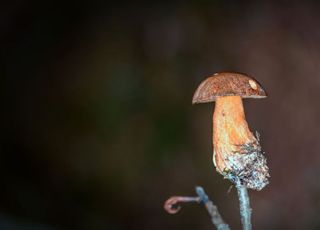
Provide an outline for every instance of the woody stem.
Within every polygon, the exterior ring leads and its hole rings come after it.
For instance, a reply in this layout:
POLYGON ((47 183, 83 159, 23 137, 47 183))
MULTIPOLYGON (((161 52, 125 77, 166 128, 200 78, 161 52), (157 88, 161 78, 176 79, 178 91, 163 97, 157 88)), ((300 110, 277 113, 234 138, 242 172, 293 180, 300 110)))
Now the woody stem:
POLYGON ((248 192, 246 187, 242 185, 240 181, 238 181, 236 185, 237 190, 239 199, 240 207, 240 213, 242 225, 243 230, 251 230, 252 228, 251 219, 252 209, 250 208, 250 204, 248 192))

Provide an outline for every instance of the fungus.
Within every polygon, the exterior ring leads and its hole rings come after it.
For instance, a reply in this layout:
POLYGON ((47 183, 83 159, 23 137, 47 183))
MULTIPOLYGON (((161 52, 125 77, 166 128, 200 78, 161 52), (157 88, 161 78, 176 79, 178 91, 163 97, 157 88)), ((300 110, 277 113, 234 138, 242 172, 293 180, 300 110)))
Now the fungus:
POLYGON ((261 148, 258 134, 256 137, 249 129, 245 116, 242 100, 242 98, 264 98, 267 96, 264 90, 257 81, 243 74, 226 72, 224 73, 217 73, 203 81, 196 90, 192 100, 193 104, 211 102, 215 101, 215 106, 213 116, 213 149, 214 147, 213 160, 214 164, 218 172, 231 181, 236 184, 240 184, 248 188, 256 190, 260 190, 268 184, 268 180, 269 174, 265 156, 261 148))

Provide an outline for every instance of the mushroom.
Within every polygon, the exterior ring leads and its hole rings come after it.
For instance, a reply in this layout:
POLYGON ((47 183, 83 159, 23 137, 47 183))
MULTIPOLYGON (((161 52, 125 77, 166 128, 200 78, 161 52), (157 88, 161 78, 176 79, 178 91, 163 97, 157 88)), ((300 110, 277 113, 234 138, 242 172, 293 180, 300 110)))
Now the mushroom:
POLYGON ((267 96, 264 90, 258 82, 252 78, 243 74, 237 73, 223 72, 225 73, 217 73, 203 81, 196 90, 192 100, 193 104, 211 102, 215 101, 215 106, 213 116, 213 149, 214 147, 213 160, 214 164, 218 172, 231 181, 236 184, 240 184, 248 188, 256 190, 260 190, 268 184, 268 180, 269 174, 264 153, 261 149, 259 135, 253 135, 248 126, 245 116, 242 100, 242 98, 264 98, 267 96))

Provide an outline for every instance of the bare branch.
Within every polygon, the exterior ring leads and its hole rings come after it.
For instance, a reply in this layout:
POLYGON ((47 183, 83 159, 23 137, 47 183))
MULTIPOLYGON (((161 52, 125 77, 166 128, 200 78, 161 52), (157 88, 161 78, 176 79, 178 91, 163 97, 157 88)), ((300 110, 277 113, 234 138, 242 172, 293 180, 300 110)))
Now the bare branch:
POLYGON ((238 181, 236 185, 237 190, 240 204, 240 211, 241 219, 243 230, 250 230, 252 229, 251 218, 252 209, 250 208, 250 204, 249 197, 247 189, 244 185, 243 186, 239 180, 238 181))
POLYGON ((199 197, 204 204, 211 218, 211 220, 215 227, 219 230, 230 230, 229 225, 225 223, 220 214, 217 207, 213 203, 208 197, 203 188, 199 186, 197 186, 196 189, 196 191, 199 197))

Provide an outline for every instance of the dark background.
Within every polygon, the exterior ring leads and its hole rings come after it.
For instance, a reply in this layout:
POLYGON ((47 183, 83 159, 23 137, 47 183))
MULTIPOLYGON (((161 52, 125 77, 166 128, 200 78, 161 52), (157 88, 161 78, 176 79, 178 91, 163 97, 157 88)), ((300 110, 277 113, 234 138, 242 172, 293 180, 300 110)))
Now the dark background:
POLYGON ((320 5, 315 3, 283 2, 265 4, 252 2, 227 1, 194 1, 169 3, 124 3, 113 4, 102 1, 71 2, 14 0, 0 5, 1 64, 0 68, 1 104, 0 205, 0 229, 201 229, 213 229, 204 207, 193 204, 184 205, 181 212, 171 217, 162 208, 164 200, 172 195, 194 195, 194 185, 202 185, 233 229, 240 229, 239 209, 235 189, 228 193, 230 183, 217 174, 212 163, 211 131, 212 104, 191 106, 193 92, 201 81, 215 72, 226 71, 244 72, 256 78, 268 90, 268 99, 244 101, 249 127, 260 132, 264 150, 267 154, 271 175, 271 184, 260 192, 250 191, 254 229, 320 229, 320 143, 319 139, 320 117, 320 5))

